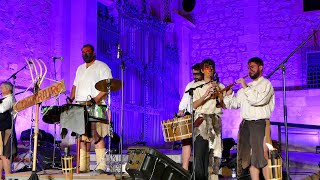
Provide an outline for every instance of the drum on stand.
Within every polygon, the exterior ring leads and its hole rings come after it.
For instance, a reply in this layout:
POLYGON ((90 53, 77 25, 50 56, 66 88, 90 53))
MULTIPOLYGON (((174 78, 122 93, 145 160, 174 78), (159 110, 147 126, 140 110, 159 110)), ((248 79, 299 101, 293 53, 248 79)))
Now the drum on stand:
POLYGON ((91 122, 97 121, 99 122, 108 124, 109 122, 108 114, 109 110, 109 107, 106 105, 100 105, 97 104, 89 106, 86 107, 89 118, 89 121, 93 121, 91 122))
POLYGON ((42 106, 41 109, 42 115, 43 113, 43 117, 42 119, 45 123, 52 124, 60 123, 60 116, 62 111, 61 106, 42 106))
POLYGON ((185 115, 187 116, 166 120, 161 122, 163 133, 164 138, 165 142, 169 142, 181 140, 189 138, 193 137, 192 136, 192 124, 191 115, 185 115))

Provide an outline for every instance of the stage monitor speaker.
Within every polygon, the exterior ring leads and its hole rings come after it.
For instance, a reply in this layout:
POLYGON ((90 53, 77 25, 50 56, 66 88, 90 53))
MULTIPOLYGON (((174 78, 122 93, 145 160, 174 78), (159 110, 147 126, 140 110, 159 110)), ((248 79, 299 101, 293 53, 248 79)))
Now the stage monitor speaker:
POLYGON ((128 147, 128 161, 126 166, 126 170, 130 176, 134 179, 139 179, 166 180, 188 180, 192 177, 188 172, 175 162, 165 155, 154 149, 150 147, 128 147))
POLYGON ((304 11, 307 11, 320 10, 320 1, 318 0, 303 0, 304 11))

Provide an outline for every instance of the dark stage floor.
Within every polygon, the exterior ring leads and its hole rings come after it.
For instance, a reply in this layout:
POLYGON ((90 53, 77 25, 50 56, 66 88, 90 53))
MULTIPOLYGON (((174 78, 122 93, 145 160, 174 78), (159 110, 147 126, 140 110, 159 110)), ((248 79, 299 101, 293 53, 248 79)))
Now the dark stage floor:
MULTIPOLYGON (((290 170, 290 176, 292 180, 320 180, 320 154, 309 152, 289 152, 290 170)), ((31 164, 28 161, 29 155, 25 148, 24 150, 18 152, 25 152, 20 154, 14 163, 14 170, 17 171, 21 170, 31 164), (17 161, 22 160, 20 163, 17 161), (26 152, 28 154, 25 156, 26 152)), ((174 161, 180 164, 181 160, 181 150, 163 149, 156 149, 166 155, 174 161)), ((51 175, 43 175, 41 179, 64 179, 62 172, 56 169, 57 170, 46 170, 46 172, 54 173, 51 175)), ((27 170, 27 172, 14 173, 12 176, 12 179, 28 179, 28 178, 31 172, 27 170)), ((228 167, 221 168, 221 173, 224 177, 219 179, 231 179, 231 171, 228 167)), ((96 179, 101 177, 99 176, 91 176, 92 174, 86 174, 76 175, 75 173, 74 179, 80 178, 83 179, 89 178, 90 179, 96 179), (87 175, 89 177, 83 177, 87 175)), ((94 152, 91 152, 90 161, 90 168, 92 171, 95 167, 95 157, 94 152)), ((125 165, 128 160, 127 152, 128 151, 124 150, 123 159, 122 171, 125 172, 125 165)), ((120 179, 120 175, 114 176, 103 176, 102 179, 120 179)), ((120 155, 118 154, 111 157, 114 161, 120 161, 120 155)), ((125 173, 124 179, 130 179, 130 177, 125 173)), ((107 154, 107 160, 111 161, 110 158, 107 154)), ((285 157, 284 152, 281 156, 285 157)), ((237 152, 231 151, 231 154, 237 152)), ((118 170, 120 170, 120 166, 118 166, 118 170)), ((283 171, 285 168, 283 164, 283 171)), ((75 154, 74 152, 71 154, 75 154)))

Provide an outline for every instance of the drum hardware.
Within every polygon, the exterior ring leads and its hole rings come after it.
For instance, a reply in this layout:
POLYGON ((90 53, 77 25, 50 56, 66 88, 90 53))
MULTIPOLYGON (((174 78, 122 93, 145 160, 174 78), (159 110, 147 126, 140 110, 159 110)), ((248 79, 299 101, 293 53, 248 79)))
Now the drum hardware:
MULTIPOLYGON (((109 165, 109 169, 114 172, 114 165, 119 165, 121 166, 116 169, 118 169, 120 174, 121 174, 121 178, 120 179, 122 180, 122 158, 123 160, 122 153, 122 142, 123 132, 123 109, 124 107, 123 90, 121 92, 121 112, 120 133, 120 160, 121 161, 117 162, 116 161, 115 155, 111 154, 111 136, 113 132, 112 128, 109 128, 110 132, 108 149, 105 154, 99 162, 100 163, 102 162, 103 158, 105 158, 108 152, 110 160, 108 161, 109 165), (114 163, 111 162, 113 161, 114 163)), ((106 79, 102 80, 95 84, 95 88, 100 91, 105 92, 107 92, 108 98, 108 106, 110 109, 110 92, 116 91, 122 89, 123 89, 124 66, 124 61, 121 60, 121 79, 123 80, 111 79, 106 79)), ((118 58, 122 59, 120 45, 118 45, 118 58)), ((111 119, 111 113, 109 110, 108 115, 110 119, 110 127, 111 127, 112 124, 111 119)), ((98 165, 94 168, 93 174, 98 166, 98 165)))
MULTIPOLYGON (((53 154, 52 158, 53 156, 52 163, 52 168, 58 168, 55 165, 55 160, 56 144, 56 140, 57 134, 56 129, 57 123, 58 122, 54 123, 54 142, 53 146, 54 146, 53 150, 53 154)), ((57 79, 56 64, 56 59, 57 59, 56 57, 52 57, 54 66, 54 79, 57 83, 58 80, 57 79)), ((56 99, 56 105, 58 106, 60 105, 59 100, 60 102, 59 95, 56 99)), ((60 119, 59 117, 59 121, 60 123, 60 119)), ((60 117, 60 114, 59 115, 60 117)))
MULTIPOLYGON (((94 86, 100 91, 107 92, 108 98, 107 96, 108 102, 108 104, 106 105, 101 106, 100 108, 104 108, 109 111, 107 111, 105 115, 107 116, 105 117, 97 117, 97 114, 92 113, 88 115, 96 119, 100 119, 107 118, 109 121, 109 129, 108 144, 108 148, 103 157, 99 160, 92 173, 92 176, 96 171, 96 170, 100 163, 102 163, 104 159, 107 159, 107 154, 109 158, 107 161, 107 171, 109 171, 109 173, 116 173, 119 169, 121 172, 122 168, 122 162, 117 162, 117 159, 114 153, 112 153, 111 144, 111 139, 113 135, 113 124, 111 120, 110 103, 110 92, 113 91, 119 90, 121 87, 121 81, 114 79, 108 79, 100 81, 94 86), (120 168, 116 166, 120 164, 120 168)), ((98 107, 95 105, 90 107, 92 111, 93 107, 95 109, 98 107)), ((122 150, 120 150, 121 155, 122 157, 122 150)), ((98 111, 93 111, 96 112, 98 111)))
POLYGON ((53 124, 54 126, 54 137, 53 148, 53 152, 52 156, 53 158, 51 166, 53 168, 58 168, 55 163, 55 157, 57 145, 56 143, 57 133, 56 128, 57 124, 60 124, 60 116, 63 110, 63 107, 61 106, 42 106, 41 109, 43 117, 42 119, 44 123, 53 124))

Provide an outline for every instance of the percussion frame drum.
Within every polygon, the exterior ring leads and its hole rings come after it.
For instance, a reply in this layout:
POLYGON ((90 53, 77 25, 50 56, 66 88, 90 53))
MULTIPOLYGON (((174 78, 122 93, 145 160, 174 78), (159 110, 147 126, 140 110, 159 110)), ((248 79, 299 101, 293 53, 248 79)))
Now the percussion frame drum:
POLYGON ((163 134, 165 142, 169 142, 181 140, 189 138, 193 137, 192 136, 192 126, 191 115, 186 115, 186 116, 172 119, 164 121, 161 122, 163 131, 163 134))

